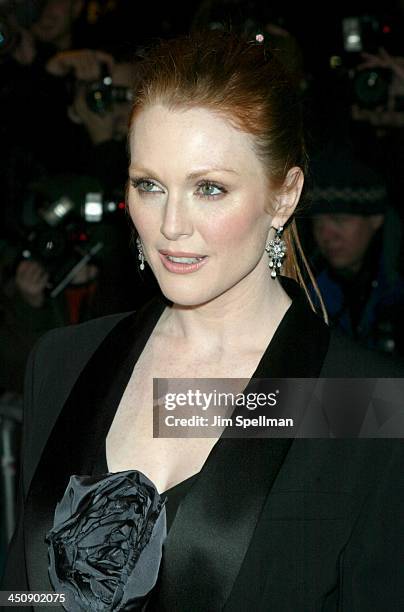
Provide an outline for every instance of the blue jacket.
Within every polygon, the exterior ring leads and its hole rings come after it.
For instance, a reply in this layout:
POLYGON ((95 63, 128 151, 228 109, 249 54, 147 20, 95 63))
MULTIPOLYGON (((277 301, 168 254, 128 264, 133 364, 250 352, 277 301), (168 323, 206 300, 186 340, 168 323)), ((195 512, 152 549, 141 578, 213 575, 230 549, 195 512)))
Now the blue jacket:
POLYGON ((370 348, 393 352, 397 347, 397 334, 401 325, 399 312, 404 306, 404 280, 398 276, 394 282, 389 278, 381 256, 373 278, 370 283, 369 292, 362 308, 357 322, 353 321, 342 283, 326 268, 317 276, 316 280, 327 309, 331 325, 338 328, 345 333, 370 348))

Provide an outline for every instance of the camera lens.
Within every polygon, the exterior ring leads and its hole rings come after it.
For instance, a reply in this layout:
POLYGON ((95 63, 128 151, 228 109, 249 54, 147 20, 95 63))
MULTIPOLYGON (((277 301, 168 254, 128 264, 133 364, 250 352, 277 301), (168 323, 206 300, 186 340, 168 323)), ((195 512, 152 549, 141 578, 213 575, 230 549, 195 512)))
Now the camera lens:
POLYGON ((91 111, 95 113, 102 114, 111 108, 112 102, 112 98, 111 94, 110 87, 104 85, 99 83, 96 83, 89 86, 87 91, 86 100, 87 105, 91 111))
POLYGON ((358 71, 355 77, 353 85, 354 89, 354 93, 357 100, 362 107, 373 108, 386 104, 388 97, 389 84, 391 79, 391 74, 389 70, 383 69, 368 69, 366 70, 358 71))

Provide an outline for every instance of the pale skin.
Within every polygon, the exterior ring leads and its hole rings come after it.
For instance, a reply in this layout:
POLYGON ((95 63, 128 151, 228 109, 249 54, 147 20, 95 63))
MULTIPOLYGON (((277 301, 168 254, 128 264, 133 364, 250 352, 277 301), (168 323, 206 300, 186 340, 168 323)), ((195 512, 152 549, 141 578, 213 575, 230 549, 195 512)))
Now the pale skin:
POLYGON ((251 135, 239 131, 225 119, 206 109, 170 110, 157 104, 141 111, 135 119, 130 138, 131 153, 129 211, 142 241, 146 258, 163 292, 174 304, 164 310, 137 363, 119 406, 107 438, 107 463, 110 471, 137 469, 146 474, 162 492, 200 471, 217 440, 213 438, 152 438, 152 382, 155 378, 251 378, 264 352, 291 302, 278 281, 271 279, 265 245, 277 227, 283 226, 296 207, 303 184, 303 173, 297 166, 289 171, 285 182, 289 189, 276 192, 276 202, 269 213, 270 197, 275 195, 268 180, 264 165, 255 152, 251 135), (167 271, 161 260, 159 249, 205 255, 207 263, 196 272, 184 275, 167 271))

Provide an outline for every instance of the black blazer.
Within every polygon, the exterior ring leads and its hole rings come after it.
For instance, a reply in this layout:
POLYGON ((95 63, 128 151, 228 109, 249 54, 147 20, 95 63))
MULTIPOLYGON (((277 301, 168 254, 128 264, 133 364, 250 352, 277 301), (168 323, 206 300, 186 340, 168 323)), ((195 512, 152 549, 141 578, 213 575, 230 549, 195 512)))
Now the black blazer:
MULTIPOLYGON (((288 612, 397 612, 404 609, 403 543, 398 541, 403 532, 403 445, 400 439, 234 439, 221 437, 181 503, 165 543, 161 572, 153 602, 153 610, 175 612, 255 611, 288 612)), ((47 575, 47 549, 42 538, 52 525, 56 502, 62 496, 71 474, 88 473, 94 464, 109 427, 99 410, 105 402, 119 402, 134 366, 165 306, 160 299, 138 313, 115 315, 47 333, 31 355, 27 368, 18 525, 10 547, 2 589, 25 590, 51 590, 47 575)), ((254 373, 255 378, 336 376, 385 377, 403 376, 403 369, 395 370, 389 360, 357 348, 338 334, 331 334, 325 324, 308 307, 305 296, 293 281, 281 280, 293 301, 254 373)))

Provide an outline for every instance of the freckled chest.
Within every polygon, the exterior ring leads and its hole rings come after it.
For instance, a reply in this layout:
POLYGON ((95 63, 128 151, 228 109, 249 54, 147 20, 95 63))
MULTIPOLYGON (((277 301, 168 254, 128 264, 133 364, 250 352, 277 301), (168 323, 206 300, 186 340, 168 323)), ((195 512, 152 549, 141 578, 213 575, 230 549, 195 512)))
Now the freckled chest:
POLYGON ((117 410, 106 440, 106 451, 108 467, 111 472, 133 469, 140 470, 154 482, 160 492, 199 472, 216 442, 216 438, 153 438, 153 377, 158 378, 250 378, 256 367, 261 355, 253 354, 243 359, 236 355, 220 364, 214 362, 206 363, 194 350, 192 355, 186 350, 174 350, 172 343, 150 338, 134 369, 117 410))

